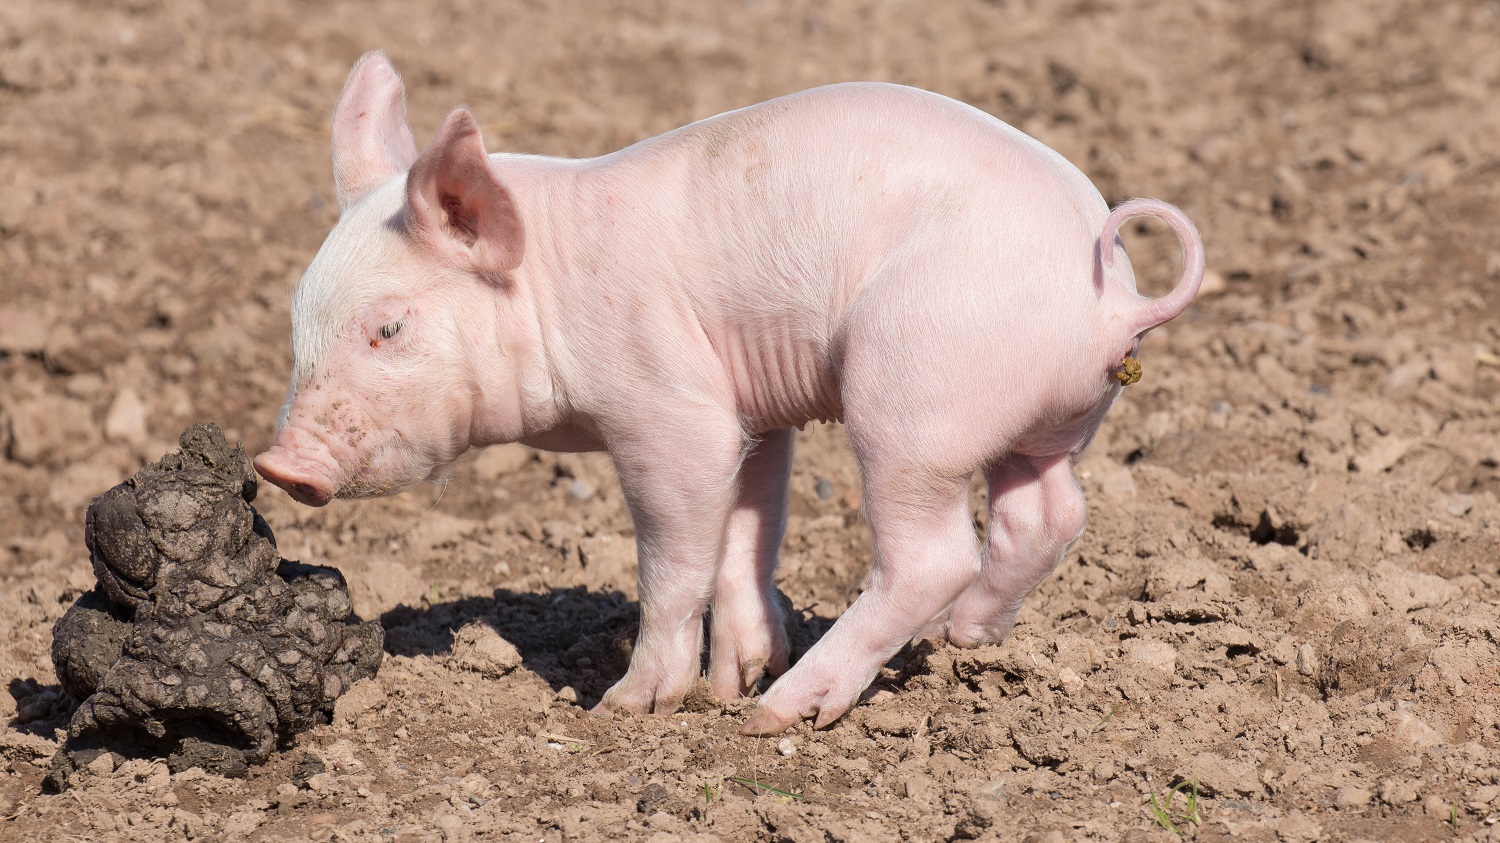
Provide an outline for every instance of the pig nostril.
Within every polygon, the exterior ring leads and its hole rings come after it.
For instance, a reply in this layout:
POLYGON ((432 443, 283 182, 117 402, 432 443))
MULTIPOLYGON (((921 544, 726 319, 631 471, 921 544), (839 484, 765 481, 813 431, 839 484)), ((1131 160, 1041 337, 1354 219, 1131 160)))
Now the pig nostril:
POLYGON ((317 498, 317 491, 315 487, 308 483, 296 482, 291 485, 293 490, 303 496, 310 498, 317 498))

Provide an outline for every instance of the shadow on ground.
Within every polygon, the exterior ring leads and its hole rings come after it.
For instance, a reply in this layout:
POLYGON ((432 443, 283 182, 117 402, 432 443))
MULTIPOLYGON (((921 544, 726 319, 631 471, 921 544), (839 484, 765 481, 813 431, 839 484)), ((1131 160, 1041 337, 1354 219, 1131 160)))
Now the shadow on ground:
MULTIPOLYGON (((446 655, 452 651, 455 632, 473 621, 483 621, 518 649, 525 667, 538 675, 555 690, 573 687, 583 707, 592 707, 627 668, 638 629, 639 605, 618 591, 596 592, 581 586, 539 594, 497 589, 491 597, 470 597, 423 607, 399 606, 381 615, 380 621, 386 632, 385 649, 392 656, 446 655)), ((795 609, 782 597, 794 662, 827 632, 837 619, 795 609)))
POLYGON ((78 704, 58 683, 43 684, 31 676, 25 679, 13 678, 8 681, 7 690, 15 701, 17 713, 7 725, 16 732, 51 739, 58 728, 65 728, 78 704))

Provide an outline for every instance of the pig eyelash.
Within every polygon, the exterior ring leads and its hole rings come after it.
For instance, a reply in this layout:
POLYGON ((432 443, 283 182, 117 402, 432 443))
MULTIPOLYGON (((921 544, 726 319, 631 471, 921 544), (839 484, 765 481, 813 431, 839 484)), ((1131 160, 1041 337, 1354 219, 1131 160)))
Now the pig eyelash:
POLYGON ((389 339, 398 334, 406 320, 403 318, 395 322, 383 325, 378 330, 378 334, 381 339, 389 339))
POLYGON ((379 348, 383 340, 389 340, 398 334, 406 321, 406 317, 403 317, 395 322, 381 325, 377 331, 378 337, 369 339, 369 344, 371 348, 379 348))

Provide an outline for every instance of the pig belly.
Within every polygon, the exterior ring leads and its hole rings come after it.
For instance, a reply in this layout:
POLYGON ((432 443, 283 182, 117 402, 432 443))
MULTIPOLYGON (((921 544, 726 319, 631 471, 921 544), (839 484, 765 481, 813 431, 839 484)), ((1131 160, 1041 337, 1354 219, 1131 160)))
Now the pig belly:
POLYGON ((730 328, 715 344, 732 385, 740 416, 750 434, 813 421, 841 421, 842 415, 837 374, 829 363, 828 340, 806 335, 787 319, 750 329, 730 328))

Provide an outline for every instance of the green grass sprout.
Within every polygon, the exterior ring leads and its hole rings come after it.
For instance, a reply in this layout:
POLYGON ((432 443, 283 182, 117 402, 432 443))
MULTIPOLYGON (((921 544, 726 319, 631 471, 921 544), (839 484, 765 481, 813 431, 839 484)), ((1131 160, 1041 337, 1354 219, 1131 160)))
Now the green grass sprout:
POLYGON ((1201 823, 1196 775, 1189 780, 1182 782, 1168 791, 1159 803, 1155 792, 1151 796, 1150 802, 1153 818, 1159 826, 1176 834, 1181 837, 1186 836, 1185 827, 1201 823), (1181 812, 1174 809, 1173 804, 1175 796, 1182 796, 1185 803, 1184 808, 1181 812))
POLYGON ((1110 721, 1120 708, 1120 704, 1115 704, 1110 710, 1100 721, 1090 728, 1090 734, 1094 733, 1100 730, 1110 721))
POLYGON ((802 794, 784 790, 749 779, 738 777, 728 777, 728 780, 772 793, 795 800, 800 800, 804 798, 802 794))

